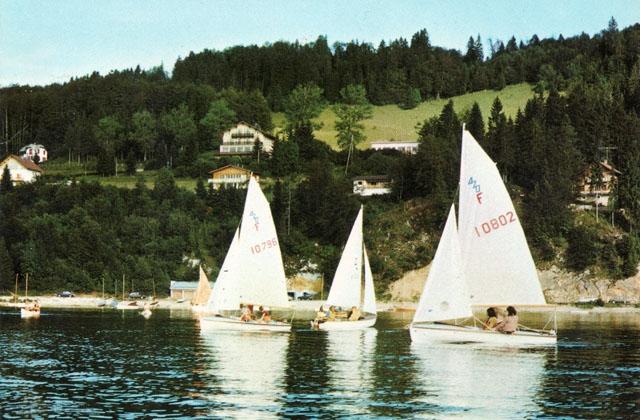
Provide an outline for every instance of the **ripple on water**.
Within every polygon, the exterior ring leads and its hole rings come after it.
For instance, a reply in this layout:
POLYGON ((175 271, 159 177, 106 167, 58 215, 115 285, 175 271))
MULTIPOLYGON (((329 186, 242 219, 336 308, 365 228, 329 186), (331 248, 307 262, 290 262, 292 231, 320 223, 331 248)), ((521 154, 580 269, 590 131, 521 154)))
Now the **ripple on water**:
MULTIPOLYGON (((378 329, 356 332, 317 332, 303 329, 287 334, 199 334, 197 322, 188 318, 172 318, 168 312, 159 311, 147 322, 138 315, 111 311, 84 312, 55 310, 36 322, 23 322, 14 315, 1 315, 0 344, 0 410, 6 418, 55 417, 132 418, 145 415, 151 417, 301 417, 440 417, 445 416, 503 418, 560 417, 631 417, 638 412, 638 376, 640 372, 640 345, 637 339, 639 324, 618 319, 602 326, 582 316, 560 324, 561 337, 556 349, 491 350, 464 346, 423 347, 412 345, 405 326, 408 321, 381 317, 378 329)), ((599 322, 607 321, 599 314, 599 322)))

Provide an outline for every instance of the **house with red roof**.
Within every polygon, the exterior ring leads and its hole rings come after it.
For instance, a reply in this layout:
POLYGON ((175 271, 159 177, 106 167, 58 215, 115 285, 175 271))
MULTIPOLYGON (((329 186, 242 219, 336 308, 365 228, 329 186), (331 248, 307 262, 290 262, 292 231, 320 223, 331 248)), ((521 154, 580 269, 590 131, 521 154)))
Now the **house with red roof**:
POLYGON ((5 167, 8 167, 11 178, 14 185, 24 183, 30 183, 35 181, 38 177, 44 173, 43 169, 38 165, 29 159, 22 159, 21 157, 14 155, 9 155, 0 161, 0 181, 3 177, 5 167))

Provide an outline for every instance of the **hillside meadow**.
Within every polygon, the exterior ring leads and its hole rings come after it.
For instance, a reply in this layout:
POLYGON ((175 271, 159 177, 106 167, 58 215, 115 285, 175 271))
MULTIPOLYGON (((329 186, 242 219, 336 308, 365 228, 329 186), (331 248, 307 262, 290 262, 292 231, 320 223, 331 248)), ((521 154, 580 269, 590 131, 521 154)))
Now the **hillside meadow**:
MULTIPOLYGON (((364 122, 366 139, 358 148, 366 149, 372 141, 414 141, 418 139, 417 126, 432 117, 440 115, 443 107, 449 100, 453 101, 456 112, 461 114, 470 109, 474 102, 478 102, 486 123, 492 104, 496 97, 500 98, 507 116, 515 117, 518 110, 522 108, 533 95, 532 85, 522 83, 509 86, 500 91, 485 90, 445 99, 434 99, 423 102, 414 109, 404 110, 396 105, 373 106, 373 117, 364 122)), ((123 174, 105 177, 96 174, 93 168, 86 172, 85 166, 56 159, 43 165, 47 174, 99 182, 104 185, 111 185, 124 188, 134 188, 138 176, 142 176, 147 186, 152 188, 157 170, 148 170, 133 176, 123 174)), ((327 106, 316 121, 322 125, 315 133, 316 138, 329 144, 333 148, 337 150, 336 133, 334 129, 335 115, 330 106, 327 106)), ((176 185, 189 190, 195 190, 196 179, 184 177, 176 177, 176 185)), ((280 113, 272 113, 276 133, 284 127, 284 115, 280 113)), ((211 162, 213 168, 214 153, 208 151, 201 154, 201 158, 211 162)), ((124 164, 119 170, 124 171, 124 164)))
MULTIPOLYGON (((404 110, 396 105, 373 106, 373 118, 364 121, 366 140, 358 147, 363 149, 368 147, 372 141, 416 141, 418 136, 416 127, 427 119, 439 115, 443 107, 449 100, 453 100, 455 110, 459 115, 472 108, 473 102, 478 102, 486 124, 492 104, 496 97, 500 98, 506 115, 514 118, 518 110, 523 108, 528 100, 534 95, 533 86, 525 83, 507 86, 502 91, 487 90, 479 91, 445 99, 434 99, 423 102, 414 109, 404 110)), ((315 131, 316 138, 325 142, 337 150, 336 136, 337 133, 334 128, 335 115, 329 105, 315 121, 321 124, 321 128, 315 131)), ((284 125, 284 115, 280 113, 273 113, 273 119, 276 131, 281 130, 284 125)))

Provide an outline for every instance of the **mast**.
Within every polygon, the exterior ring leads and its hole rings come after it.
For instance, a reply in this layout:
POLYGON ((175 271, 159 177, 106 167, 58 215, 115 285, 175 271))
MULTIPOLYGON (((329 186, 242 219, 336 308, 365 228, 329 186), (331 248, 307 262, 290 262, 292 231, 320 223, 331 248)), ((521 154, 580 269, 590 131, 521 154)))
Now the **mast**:
POLYGON ((14 302, 17 302, 18 296, 18 283, 19 275, 20 274, 16 273, 15 289, 14 298, 14 302))
POLYGON ((123 280, 122 295, 122 299, 124 302, 125 298, 125 274, 123 274, 123 280))
POLYGON ((26 273, 26 277, 25 292, 25 298, 29 297, 28 296, 28 281, 29 275, 30 274, 26 273))

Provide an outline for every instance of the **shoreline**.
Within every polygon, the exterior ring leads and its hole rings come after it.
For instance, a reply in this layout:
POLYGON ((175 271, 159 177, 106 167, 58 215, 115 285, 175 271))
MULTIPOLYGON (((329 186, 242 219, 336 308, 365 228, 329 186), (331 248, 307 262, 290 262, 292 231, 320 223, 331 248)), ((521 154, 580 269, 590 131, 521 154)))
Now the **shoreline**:
MULTIPOLYGON (((587 306, 583 304, 565 303, 561 304, 550 304, 546 306, 521 306, 523 311, 530 312, 550 312, 554 311, 566 313, 571 312, 640 312, 640 308, 632 304, 619 306, 587 306)), ((42 308, 65 308, 88 309, 98 308, 103 299, 95 296, 80 296, 65 298, 45 295, 28 297, 32 300, 38 300, 42 308)), ((378 312, 414 312, 418 302, 380 301, 377 304, 378 312)), ((319 300, 296 300, 290 302, 292 310, 299 311, 315 311, 326 302, 319 300)), ((189 301, 179 302, 172 298, 159 298, 156 309, 178 309, 189 310, 191 306, 189 301)), ((0 307, 11 308, 18 308, 24 305, 22 297, 15 304, 10 296, 0 297, 0 307)), ((143 301, 137 301, 141 303, 131 309, 142 309, 143 301)), ((480 307, 474 307, 474 310, 483 311, 480 307)))

